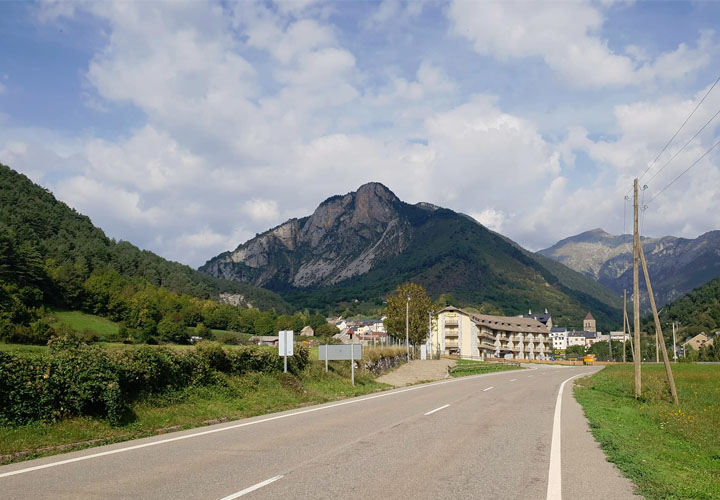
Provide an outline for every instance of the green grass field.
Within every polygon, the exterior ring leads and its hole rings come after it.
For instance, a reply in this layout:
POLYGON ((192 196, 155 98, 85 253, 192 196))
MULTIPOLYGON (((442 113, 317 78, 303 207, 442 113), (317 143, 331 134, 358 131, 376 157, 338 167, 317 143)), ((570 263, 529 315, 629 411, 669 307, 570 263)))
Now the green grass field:
POLYGON ((457 365, 450 370, 450 375, 454 377, 458 377, 472 375, 488 373, 504 371, 522 369, 522 367, 500 364, 502 363, 494 363, 459 359, 457 365))
POLYGON ((119 331, 119 325, 105 318, 89 314, 83 313, 79 311, 71 311, 53 310, 52 315, 60 323, 66 324, 76 330, 80 331, 89 330, 97 333, 100 338, 107 338, 116 335, 119 331))
POLYGON ((639 493, 650 499, 720 499, 720 365, 677 364, 672 366, 681 405, 673 406, 667 386, 664 369, 661 365, 643 366, 643 398, 636 400, 633 394, 634 374, 632 365, 608 366, 592 377, 580 379, 575 386, 575 397, 585 409, 593 434, 611 461, 638 486, 639 493))

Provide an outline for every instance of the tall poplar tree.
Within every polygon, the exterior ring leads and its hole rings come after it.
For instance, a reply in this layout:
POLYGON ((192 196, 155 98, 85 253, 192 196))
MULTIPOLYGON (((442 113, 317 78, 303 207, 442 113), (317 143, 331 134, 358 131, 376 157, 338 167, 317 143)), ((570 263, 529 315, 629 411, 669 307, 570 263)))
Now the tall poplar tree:
POLYGON ((385 327, 388 334, 404 341, 406 333, 406 305, 408 309, 409 339, 411 344, 420 344, 425 342, 428 334, 428 312, 431 311, 432 305, 426 291, 423 286, 410 282, 399 284, 394 293, 387 298, 387 305, 385 309, 385 327))

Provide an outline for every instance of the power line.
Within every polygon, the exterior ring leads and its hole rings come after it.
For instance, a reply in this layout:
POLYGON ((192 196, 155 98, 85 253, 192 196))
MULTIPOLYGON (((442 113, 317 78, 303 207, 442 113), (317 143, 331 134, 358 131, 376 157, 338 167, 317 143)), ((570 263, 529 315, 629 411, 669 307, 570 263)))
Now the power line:
POLYGON ((720 80, 720 75, 715 81, 710 88, 703 97, 698 103, 682 124, 665 145, 647 168, 641 175, 638 179, 640 181, 655 164, 660 157, 665 151, 691 118, 720 80))
POLYGON ((695 138, 720 114, 720 108, 685 144, 656 172, 652 176, 647 182, 648 184, 677 157, 695 138))
POLYGON ((683 175, 696 165, 698 163, 714 149, 720 145, 720 140, 715 143, 708 149, 694 162, 686 169, 682 172, 669 183, 660 191, 656 194, 648 201, 648 205, 649 204, 658 197, 674 183, 683 175))

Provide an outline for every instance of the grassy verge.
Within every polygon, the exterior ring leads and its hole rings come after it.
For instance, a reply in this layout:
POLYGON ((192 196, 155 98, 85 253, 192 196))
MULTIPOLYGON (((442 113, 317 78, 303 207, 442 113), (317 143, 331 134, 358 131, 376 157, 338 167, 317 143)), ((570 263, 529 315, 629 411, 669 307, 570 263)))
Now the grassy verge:
POLYGON ((350 383, 350 368, 348 362, 330 362, 330 371, 325 374, 324 363, 312 362, 299 377, 283 373, 271 374, 252 373, 241 376, 224 376, 221 383, 211 386, 195 386, 179 391, 147 398, 133 405, 134 421, 115 428, 102 419, 74 418, 55 423, 46 423, 0 428, 0 455, 3 455, 1 463, 24 460, 90 446, 138 438, 164 432, 190 428, 209 423, 243 418, 361 395, 385 389, 387 385, 375 382, 373 376, 363 370, 356 370, 354 388, 350 383))
POLYGON ((611 461, 615 463, 624 474, 635 482, 641 494, 650 499, 720 499, 720 382, 720 366, 683 364, 672 366, 681 404, 677 407, 671 403, 663 366, 643 366, 643 398, 638 400, 633 397, 633 366, 609 366, 590 378, 580 379, 575 385, 575 397, 585 409, 593 434, 611 461))
POLYGON ((503 371, 523 369, 522 367, 506 365, 499 363, 494 363, 460 359, 455 367, 451 368, 450 372, 450 376, 457 377, 480 374, 503 371))

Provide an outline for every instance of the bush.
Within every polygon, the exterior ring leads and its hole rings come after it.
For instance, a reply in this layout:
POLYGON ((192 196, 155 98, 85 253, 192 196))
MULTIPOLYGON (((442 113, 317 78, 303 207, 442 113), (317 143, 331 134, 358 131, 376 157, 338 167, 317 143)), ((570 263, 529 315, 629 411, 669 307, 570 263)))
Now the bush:
MULTIPOLYGON (((257 346, 244 346, 226 350, 218 343, 202 342, 194 349, 178 350, 161 347, 140 346, 119 350, 108 350, 98 346, 89 346, 83 343, 77 334, 68 333, 50 339, 48 352, 40 356, 21 356, 0 352, 0 425, 22 425, 36 421, 56 421, 68 417, 85 415, 107 418, 112 425, 120 424, 129 413, 131 402, 145 395, 161 393, 194 385, 207 385, 219 382, 219 373, 236 374, 255 372, 273 373, 282 370, 282 361, 276 349, 257 346)), ((309 364, 309 349, 305 346, 297 345, 293 357, 288 358, 288 368, 291 373, 298 375, 309 364)))

